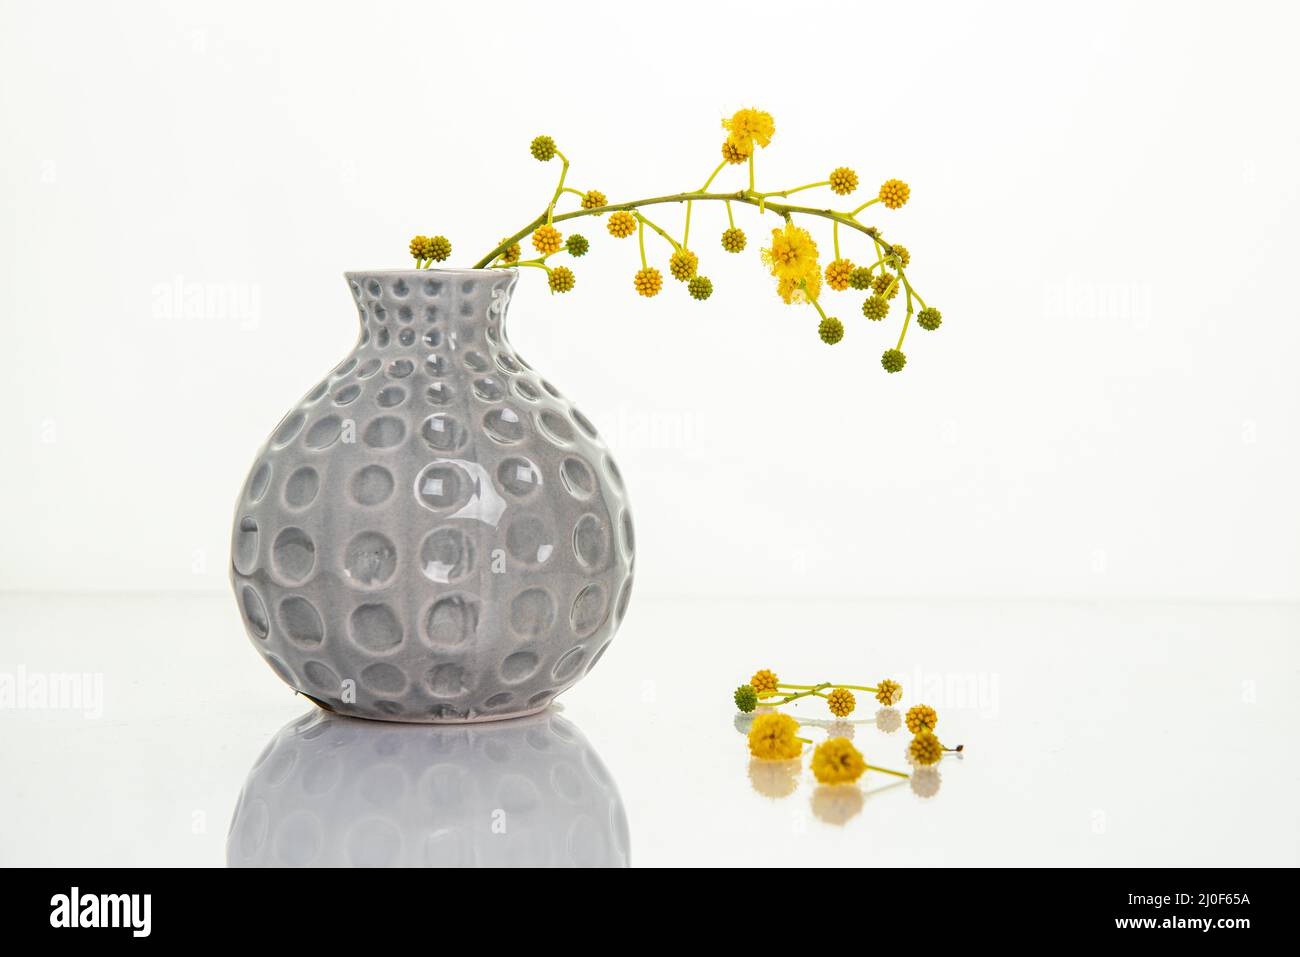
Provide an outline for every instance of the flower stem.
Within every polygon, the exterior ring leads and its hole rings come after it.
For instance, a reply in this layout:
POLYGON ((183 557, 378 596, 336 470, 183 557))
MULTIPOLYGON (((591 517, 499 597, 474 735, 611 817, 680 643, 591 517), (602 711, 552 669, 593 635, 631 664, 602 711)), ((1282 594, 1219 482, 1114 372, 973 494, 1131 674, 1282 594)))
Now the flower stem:
MULTIPOLYGON (((642 223, 646 226, 648 226, 673 246, 674 250, 682 248, 668 233, 639 212, 634 212, 634 216, 642 223)), ((643 260, 643 266, 645 265, 644 258, 644 245, 642 242, 643 260)))
POLYGON ((560 196, 564 190, 564 185, 569 166, 569 162, 566 156, 557 149, 556 154, 561 158, 563 163, 560 178, 554 194, 547 208, 546 217, 546 223, 551 224, 554 208, 560 196))
MULTIPOLYGON (((775 196, 786 197, 793 193, 822 186, 829 185, 829 180, 812 183, 789 189, 778 191, 765 192, 759 195, 765 197, 775 196)), ((754 188, 751 180, 751 190, 754 188)))
POLYGON ((897 350, 901 351, 902 346, 906 332, 910 323, 912 314, 909 310, 905 319, 896 347, 897 350))
POLYGON ((899 274, 909 295, 915 297, 923 309, 927 308, 925 301, 922 298, 911 286, 906 277, 902 269, 900 269, 899 274))
POLYGON ((513 267, 518 266, 533 267, 545 270, 549 276, 551 271, 550 267, 546 266, 543 260, 537 259, 539 260, 520 261, 510 265, 513 267))
POLYGON ((807 690, 788 695, 779 701, 774 701, 763 699, 761 695, 759 704, 769 706, 777 706, 787 704, 799 699, 817 694, 824 689, 832 686, 828 683, 823 683, 818 685, 812 686, 807 690))
MULTIPOLYGON (((822 218, 836 222, 872 237, 880 256, 882 246, 886 252, 892 248, 870 232, 849 213, 828 209, 767 202, 750 191, 727 193, 710 193, 702 191, 691 191, 641 199, 588 209, 581 209, 551 216, 551 220, 556 223, 571 219, 620 211, 633 211, 642 207, 671 203, 714 201, 729 203, 741 203, 757 207, 764 206, 787 218, 794 213, 822 218)), ((548 221, 548 214, 543 214, 505 240, 475 264, 474 268, 485 268, 498 255, 548 221)))
POLYGON ((906 292, 907 302, 907 311, 904 324, 897 344, 896 349, 901 351, 903 340, 911 320, 913 313, 912 294, 909 288, 906 292))
POLYGON ((866 769, 888 774, 906 779, 911 777, 906 773, 883 768, 867 764, 865 765, 866 769))
POLYGON ((707 191, 709 187, 720 171, 727 165, 727 161, 724 159, 712 172, 700 190, 701 193, 707 191))

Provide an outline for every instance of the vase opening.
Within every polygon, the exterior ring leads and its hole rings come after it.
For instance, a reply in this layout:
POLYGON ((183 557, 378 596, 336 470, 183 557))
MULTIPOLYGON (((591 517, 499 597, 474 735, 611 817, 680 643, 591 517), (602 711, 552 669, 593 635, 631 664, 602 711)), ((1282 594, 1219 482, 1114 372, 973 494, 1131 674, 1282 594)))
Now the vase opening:
POLYGON ((503 340, 505 314, 518 274, 516 269, 393 269, 348 272, 344 273, 358 311, 362 345, 372 343, 381 348, 408 349, 416 353, 445 346, 454 351, 460 342, 468 342, 482 335, 495 346, 503 340))

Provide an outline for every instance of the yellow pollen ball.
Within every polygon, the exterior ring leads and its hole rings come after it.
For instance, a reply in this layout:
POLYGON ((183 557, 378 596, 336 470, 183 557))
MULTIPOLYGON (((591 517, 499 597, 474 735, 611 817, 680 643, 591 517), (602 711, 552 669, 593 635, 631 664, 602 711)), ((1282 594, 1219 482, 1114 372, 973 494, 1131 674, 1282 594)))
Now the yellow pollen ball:
POLYGON ((655 296, 662 290, 663 278, 659 270, 652 267, 648 267, 637 272, 634 278, 634 285, 638 294, 648 298, 655 296))
POLYGON ((851 275, 855 267, 849 259, 837 259, 828 264, 825 270, 825 278, 828 285, 834 290, 842 291, 848 288, 851 275))
POLYGON ((851 169, 844 167, 839 167, 832 171, 828 177, 831 190, 838 195, 847 195, 851 193, 857 188, 858 182, 857 174, 851 169))
POLYGON ((883 183, 879 192, 879 200, 890 209, 898 209, 906 203, 910 195, 910 187, 905 183, 896 179, 891 179, 883 183))
POLYGON ((695 276, 698 268, 698 256, 689 250, 681 249, 674 252, 670 258, 669 264, 671 273, 675 279, 684 282, 695 276))
POLYGON ((637 226, 636 218, 628 211, 619 211, 612 214, 607 224, 607 228, 610 234, 616 238, 625 238, 636 232, 637 226))
POLYGON ((854 695, 846 689, 835 689, 827 696, 827 702, 830 712, 837 717, 845 717, 854 711, 856 703, 854 695))
POLYGON ((532 235, 532 242, 537 251, 543 255, 549 255, 559 251, 563 244, 563 237, 559 230, 548 224, 539 227, 532 235))

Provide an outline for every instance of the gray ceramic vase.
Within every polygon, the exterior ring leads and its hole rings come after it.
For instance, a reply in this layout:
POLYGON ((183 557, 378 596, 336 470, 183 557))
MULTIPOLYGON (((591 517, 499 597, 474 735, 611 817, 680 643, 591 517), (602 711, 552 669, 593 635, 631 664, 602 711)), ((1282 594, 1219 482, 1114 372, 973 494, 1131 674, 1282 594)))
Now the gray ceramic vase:
POLYGON ((515 353, 505 334, 505 314, 518 274, 513 270, 388 270, 345 274, 361 320, 361 335, 351 354, 283 418, 257 456, 239 500, 233 529, 231 578, 241 614, 253 645, 282 680, 332 710, 351 716, 413 722, 464 722, 517 716, 539 711, 596 665, 626 613, 632 584, 633 527, 621 475, 589 419, 515 353))
POLYGON ((503 723, 452 728, 379 725, 317 712, 292 721, 275 736, 249 772, 232 819, 227 844, 227 864, 232 867, 571 867, 626 867, 629 862, 628 825, 618 787, 592 747, 572 724, 552 713, 503 723))

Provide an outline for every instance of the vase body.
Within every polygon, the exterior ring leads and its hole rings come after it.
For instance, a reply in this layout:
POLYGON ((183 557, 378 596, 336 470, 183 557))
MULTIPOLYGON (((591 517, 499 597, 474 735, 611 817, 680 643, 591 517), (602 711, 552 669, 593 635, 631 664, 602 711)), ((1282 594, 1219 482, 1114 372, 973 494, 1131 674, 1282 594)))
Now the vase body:
POLYGON ((627 611, 632 582, 634 529, 618 468, 589 420, 513 351, 505 333, 505 315, 518 274, 513 270, 389 270, 345 274, 362 323, 354 351, 285 416, 258 453, 238 502, 232 540, 231 579, 251 644, 283 680, 339 714, 418 723, 489 720, 537 712, 593 668, 627 611))
POLYGON ((551 713, 514 721, 455 727, 382 726, 318 712, 296 719, 276 734, 249 772, 234 813, 227 841, 227 865, 233 867, 623 867, 629 864, 629 836, 624 806, 617 787, 597 753, 574 725, 551 713))

